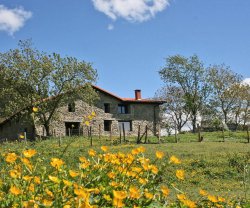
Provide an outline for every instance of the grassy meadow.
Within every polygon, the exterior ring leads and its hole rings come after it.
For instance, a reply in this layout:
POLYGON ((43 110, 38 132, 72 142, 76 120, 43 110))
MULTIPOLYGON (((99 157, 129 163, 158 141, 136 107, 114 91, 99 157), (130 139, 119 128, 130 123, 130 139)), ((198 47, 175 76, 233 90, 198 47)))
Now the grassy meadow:
MULTIPOLYGON (((62 160, 69 170, 77 169, 79 165, 79 157, 90 157, 89 149, 96 151, 96 155, 102 152, 101 147, 108 146, 108 152, 115 154, 119 152, 130 154, 131 150, 140 147, 144 147, 143 157, 149 158, 152 163, 158 165, 160 177, 153 178, 158 185, 164 184, 170 191, 166 199, 168 203, 165 207, 195 207, 193 203, 184 202, 176 196, 183 194, 195 202, 198 207, 220 207, 219 204, 215 206, 206 202, 205 196, 200 193, 201 189, 213 196, 217 196, 222 197, 228 201, 233 201, 230 206, 226 205, 221 205, 221 207, 250 207, 250 144, 246 143, 246 132, 233 133, 227 132, 225 138, 225 142, 222 142, 222 137, 221 133, 203 133, 204 138, 204 142, 197 142, 197 135, 187 133, 178 135, 179 143, 174 143, 174 136, 166 137, 161 137, 161 144, 156 144, 157 138, 149 138, 151 144, 135 144, 136 138, 130 138, 125 143, 119 144, 119 138, 113 138, 112 141, 108 138, 101 138, 93 137, 93 147, 91 147, 89 138, 78 137, 62 138, 59 146, 59 138, 54 138, 47 140, 26 143, 25 141, 19 142, 8 142, 2 143, 0 149, 2 154, 1 163, 5 163, 4 158, 9 153, 15 153, 22 156, 24 150, 31 149, 37 150, 36 156, 39 163, 35 163, 37 171, 52 174, 54 170, 51 164, 51 158, 58 158, 62 160), (180 180, 176 175, 176 169, 185 171, 184 180, 180 180), (181 162, 180 164, 170 164, 170 159, 173 155, 178 158, 181 162), (158 152, 164 153, 164 157, 159 160, 154 153, 158 152), (203 205, 198 206, 198 201, 203 205)), ((150 206, 146 206, 147 202, 136 202, 139 207, 164 207, 160 205, 150 206)), ((4 178, 5 177, 2 173, 0 177, 3 184, 4 178)), ((7 164, 5 173, 11 170, 7 164)), ((121 204, 113 207, 126 207, 121 204)), ((55 208, 61 206, 52 204, 55 208)), ((109 207, 103 204, 101 207, 109 207)), ((152 183, 152 187, 157 185, 152 183)), ((160 201, 165 201, 161 197, 160 201)), ((0 207, 9 207, 7 205, 0 207)))

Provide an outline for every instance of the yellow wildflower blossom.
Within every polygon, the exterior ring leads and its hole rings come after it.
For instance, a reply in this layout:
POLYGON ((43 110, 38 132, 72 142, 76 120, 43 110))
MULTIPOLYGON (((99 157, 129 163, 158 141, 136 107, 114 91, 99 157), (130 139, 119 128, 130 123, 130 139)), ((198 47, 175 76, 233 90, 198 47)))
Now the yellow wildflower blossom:
POLYGON ((153 199, 154 195, 152 193, 146 192, 145 192, 144 196, 148 199, 153 199))
POLYGON ((85 125, 88 126, 90 126, 90 122, 89 121, 85 121, 85 125))
POLYGON ((110 172, 107 174, 109 178, 114 179, 116 175, 114 172, 110 172))
POLYGON ((164 152, 160 151, 156 151, 156 153, 155 153, 157 158, 160 159, 162 159, 164 156, 164 152))
POLYGON ((11 177, 14 178, 18 178, 22 175, 21 174, 19 171, 15 170, 10 170, 9 172, 11 177))
POLYGON ((108 150, 108 147, 106 146, 102 146, 101 149, 105 152, 109 151, 108 150))
POLYGON ((184 173, 185 175, 184 170, 176 170, 176 177, 181 180, 184 180, 184 173))
POLYGON ((48 177, 52 182, 56 183, 60 183, 60 181, 58 177, 49 175, 48 177))
POLYGON ((201 189, 200 191, 199 189, 199 194, 203 196, 206 196, 207 194, 207 192, 205 190, 201 189))
POLYGON ((25 150, 23 151, 23 155, 28 158, 29 158, 33 157, 36 153, 36 150, 32 149, 28 149, 30 150, 25 150))
POLYGON ((62 160, 58 158, 52 158, 50 163, 52 167, 55 167, 56 169, 60 169, 60 167, 64 164, 63 160, 62 160))
POLYGON ((71 170, 69 170, 69 175, 74 178, 75 177, 76 177, 80 174, 78 172, 71 170))
POLYGON ((131 188, 130 186, 129 193, 131 198, 138 199, 140 198, 140 193, 138 189, 136 187, 132 186, 131 188))
POLYGON ((166 186, 161 186, 161 190, 163 194, 163 196, 167 197, 169 195, 170 191, 166 186))
POLYGON ((16 161, 17 157, 18 156, 14 153, 8 153, 5 159, 6 161, 6 162, 10 163, 14 163, 16 161))
POLYGON ((124 206, 123 202, 123 198, 124 200, 127 196, 127 195, 125 191, 117 191, 113 190, 113 196, 114 194, 113 203, 114 206, 119 208, 124 206))
POLYGON ((218 200, 216 196, 212 195, 208 195, 207 197, 209 201, 213 202, 214 203, 218 202, 218 200))
POLYGON ((88 152, 89 156, 94 157, 96 155, 96 151, 92 149, 91 148, 88 152))
POLYGON ((32 110, 34 113, 38 112, 38 108, 37 107, 33 107, 32 110))
POLYGON ((48 207, 52 206, 53 202, 53 201, 48 199, 44 199, 43 201, 43 205, 48 207))
POLYGON ((180 164, 181 162, 177 157, 173 156, 171 156, 169 162, 172 163, 176 164, 180 164))
POLYGON ((15 186, 12 186, 9 190, 11 194, 16 195, 20 195, 22 192, 20 189, 15 186))

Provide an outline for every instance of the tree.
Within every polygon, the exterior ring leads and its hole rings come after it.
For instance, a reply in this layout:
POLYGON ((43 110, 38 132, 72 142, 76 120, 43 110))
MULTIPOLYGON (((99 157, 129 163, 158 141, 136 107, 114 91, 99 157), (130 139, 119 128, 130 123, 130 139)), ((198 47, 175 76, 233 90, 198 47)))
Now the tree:
POLYGON ((63 105, 69 102, 72 102, 77 99, 82 99, 91 102, 96 96, 96 95, 90 84, 96 80, 97 76, 96 70, 92 68, 91 64, 87 63, 83 61, 79 61, 75 58, 71 57, 62 57, 58 54, 54 53, 49 55, 34 48, 30 40, 20 41, 17 49, 11 50, 5 53, 0 54, 1 76, 4 81, 2 88, 4 90, 1 96, 7 98, 9 93, 11 92, 13 96, 3 102, 1 98, 1 104, 5 109, 5 114, 14 113, 25 108, 31 115, 33 106, 37 106, 39 110, 36 114, 38 120, 45 128, 48 137, 50 134, 50 124, 56 116, 58 108, 63 105), (16 107, 10 111, 8 107, 16 107))
POLYGON ((229 122, 230 112, 232 117, 233 110, 237 102, 237 96, 239 92, 239 85, 242 80, 242 77, 238 74, 234 72, 228 67, 224 65, 215 65, 210 67, 209 68, 209 82, 212 87, 213 91, 212 101, 217 108, 218 108, 222 115, 225 124, 227 125, 229 122))
POLYGON ((206 81, 206 71, 203 66, 203 63, 199 60, 198 56, 194 55, 188 58, 178 55, 174 55, 176 56, 171 56, 166 59, 166 63, 164 67, 159 71, 161 78, 168 86, 172 84, 179 87, 183 90, 184 94, 185 104, 187 111, 190 112, 191 121, 192 121, 193 132, 196 132, 196 128, 197 118, 199 111, 201 111, 208 97, 209 93, 209 86, 206 81))
POLYGON ((187 122, 189 117, 189 113, 186 108, 184 93, 182 89, 182 88, 175 86, 168 86, 162 88, 157 91, 155 97, 162 100, 166 101, 162 108, 163 112, 165 115, 166 119, 171 120, 167 123, 169 127, 171 125, 170 124, 180 132, 181 132, 182 128, 187 122))

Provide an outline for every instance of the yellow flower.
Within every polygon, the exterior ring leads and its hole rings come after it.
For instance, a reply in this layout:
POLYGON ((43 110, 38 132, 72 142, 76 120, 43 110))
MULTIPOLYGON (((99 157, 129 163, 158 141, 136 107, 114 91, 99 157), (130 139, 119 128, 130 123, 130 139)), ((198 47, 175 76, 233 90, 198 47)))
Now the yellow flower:
POLYGON ((91 148, 88 152, 89 156, 94 157, 96 155, 96 151, 95 151, 92 149, 91 148))
POLYGON ((24 139, 25 138, 23 134, 20 134, 19 137, 20 139, 24 139))
POLYGON ((35 191, 35 187, 33 183, 31 183, 28 188, 30 190, 28 191, 34 192, 35 191))
POLYGON ((12 186, 9 191, 10 191, 11 194, 16 195, 20 195, 22 192, 20 189, 15 186, 12 186))
POLYGON ((111 195, 108 195, 104 194, 103 197, 106 201, 111 201, 112 200, 110 196, 111 195))
POLYGON ((108 151, 108 147, 106 146, 102 146, 101 148, 104 152, 108 151))
POLYGON ((85 125, 88 126, 90 126, 90 122, 89 121, 85 121, 85 125))
POLYGON ((170 161, 168 162, 176 164, 180 164, 181 162, 177 157, 173 156, 171 156, 170 159, 170 161))
POLYGON ((36 153, 36 150, 32 149, 28 149, 30 150, 25 150, 23 151, 23 155, 28 158, 29 158, 33 157, 36 153))
POLYGON ((38 108, 37 107, 33 107, 32 110, 34 113, 38 112, 38 108))
POLYGON ((151 165, 151 169, 152 173, 157 174, 159 170, 158 169, 155 165, 151 165))
POLYGON ((52 207, 53 201, 52 200, 44 199, 43 201, 43 205, 46 206, 50 207, 51 205, 52 207))
POLYGON ((157 158, 160 159, 162 159, 164 156, 164 152, 160 151, 156 151, 156 153, 155 153, 157 158))
POLYGON ((18 178, 22 175, 21 174, 19 171, 15 170, 10 170, 10 172, 9 172, 11 177, 14 178, 18 178))
POLYGON ((218 197, 218 201, 221 202, 225 202, 226 201, 225 198, 221 197, 218 197))
POLYGON ((73 183, 67 180, 63 179, 63 183, 67 186, 71 186, 72 184, 73 183))
POLYGON ((143 185, 147 184, 148 183, 148 179, 143 178, 139 178, 139 183, 143 185))
POLYGON ((130 197, 136 199, 140 198, 140 193, 138 189, 136 187, 132 186, 132 188, 131 186, 129 190, 130 192, 130 197))
POLYGON ((60 183, 60 181, 58 177, 49 175, 48 177, 52 182, 56 183, 60 183))
POLYGON ((110 172, 107 174, 109 178, 114 179, 116 175, 114 172, 110 172))
POLYGON ((207 194, 207 192, 205 190, 201 189, 200 191, 199 189, 199 194, 203 196, 206 196, 207 194))
POLYGON ((185 175, 184 170, 176 170, 176 177, 181 180, 184 180, 184 173, 185 175))
POLYGON ((90 193, 81 188, 76 188, 75 190, 74 188, 74 193, 79 197, 84 199, 86 203, 90 203, 89 202, 90 193))
POLYGON ((52 167, 55 167, 56 169, 60 169, 60 167, 64 164, 63 160, 62 160, 58 158, 52 158, 50 163, 52 167))
POLYGON ((30 159, 24 158, 20 158, 21 160, 26 166, 28 168, 31 170, 33 169, 33 167, 30 161, 28 160, 30 159))
POLYGON ((166 186, 161 186, 161 190, 164 196, 167 197, 169 195, 170 191, 166 186))
POLYGON ((125 191, 117 191, 113 190, 113 194, 114 196, 113 201, 113 205, 116 207, 121 208, 119 207, 124 207, 123 200, 124 199, 128 196, 127 195, 125 191))
POLYGON ((217 197, 212 195, 208 195, 207 197, 209 201, 213 202, 214 203, 218 202, 217 197))
POLYGON ((5 160, 6 160, 6 162, 10 163, 14 163, 16 161, 17 157, 18 156, 14 153, 8 153, 5 160))
POLYGON ((48 189, 45 190, 45 191, 47 195, 51 198, 54 198, 54 196, 52 192, 48 189))
POLYGON ((153 199, 154 195, 152 193, 146 192, 144 193, 146 194, 144 194, 147 199, 153 199))
POLYGON ((72 170, 69 170, 69 172, 70 176, 74 178, 75 176, 76 178, 79 174, 79 173, 72 170))
POLYGON ((34 183, 38 184, 42 184, 41 183, 40 177, 36 176, 34 178, 34 183))
POLYGON ((26 175, 22 177, 25 181, 30 181, 32 178, 32 176, 30 176, 26 175))
POLYGON ((94 111, 90 114, 93 116, 96 116, 96 113, 94 111))

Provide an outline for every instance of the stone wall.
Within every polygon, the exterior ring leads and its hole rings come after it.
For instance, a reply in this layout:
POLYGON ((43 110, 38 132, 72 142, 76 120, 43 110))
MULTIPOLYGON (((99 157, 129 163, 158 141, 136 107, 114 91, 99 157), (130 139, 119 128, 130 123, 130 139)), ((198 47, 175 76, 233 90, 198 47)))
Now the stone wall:
MULTIPOLYGON (((104 131, 104 120, 108 120, 112 121, 111 127, 112 131, 112 135, 120 135, 118 121, 132 121, 132 131, 126 131, 126 135, 137 135, 139 124, 141 127, 141 132, 145 131, 145 126, 148 125, 148 135, 153 135, 157 133, 157 128, 156 126, 159 121, 159 105, 155 104, 139 103, 129 103, 129 114, 118 114, 118 104, 124 104, 123 102, 115 98, 100 92, 99 93, 100 99, 92 106, 80 100, 75 102, 75 112, 68 112, 68 106, 64 106, 58 109, 57 113, 57 117, 56 121, 52 122, 50 128, 51 132, 56 136, 65 136, 68 130, 65 126, 65 122, 80 122, 81 124, 80 129, 76 130, 81 135, 87 136, 88 128, 84 123, 84 122, 89 114, 90 116, 93 111, 96 115, 91 122, 92 134, 95 135, 99 135, 99 133, 104 136, 109 136, 111 131, 104 131), (110 113, 104 113, 104 103, 110 103, 110 113)), ((37 132, 39 135, 43 135, 44 131, 42 126, 37 126, 37 132)))
POLYGON ((30 116, 26 113, 24 114, 19 114, 14 117, 6 122, 0 126, 0 140, 7 140, 5 139, 12 140, 18 140, 20 134, 24 134, 25 130, 26 131, 26 135, 28 140, 30 140, 34 138, 34 125, 30 116))

